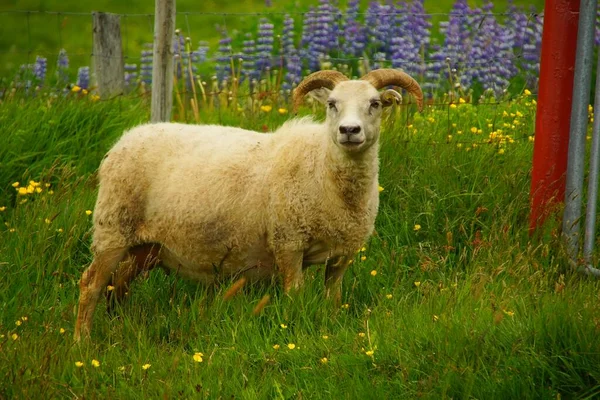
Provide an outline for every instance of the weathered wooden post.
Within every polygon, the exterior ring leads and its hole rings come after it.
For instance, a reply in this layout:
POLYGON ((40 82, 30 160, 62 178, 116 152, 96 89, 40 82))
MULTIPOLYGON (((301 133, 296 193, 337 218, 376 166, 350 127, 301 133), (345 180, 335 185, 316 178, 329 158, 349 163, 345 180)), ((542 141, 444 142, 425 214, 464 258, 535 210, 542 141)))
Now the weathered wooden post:
POLYGON ((175 13, 176 5, 175 0, 155 0, 155 9, 154 45, 153 54, 152 93, 151 122, 169 121, 171 116, 174 63, 173 58, 174 54, 173 45, 173 41, 175 26, 175 13))
POLYGON ((94 67, 98 89, 98 93, 101 98, 109 98, 123 94, 124 86, 124 65, 122 49, 120 25, 120 16, 116 14, 105 13, 101 12, 93 12, 93 49, 94 67))

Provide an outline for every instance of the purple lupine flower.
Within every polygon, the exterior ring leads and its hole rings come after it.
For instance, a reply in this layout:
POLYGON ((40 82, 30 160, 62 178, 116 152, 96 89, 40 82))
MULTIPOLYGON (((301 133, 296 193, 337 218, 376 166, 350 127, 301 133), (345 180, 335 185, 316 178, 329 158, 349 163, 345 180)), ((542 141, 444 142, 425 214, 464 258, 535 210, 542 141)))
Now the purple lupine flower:
POLYGON ((44 82, 46 77, 47 67, 47 59, 39 56, 37 56, 33 68, 33 73, 36 81, 38 85, 42 86, 44 82))
POLYGON ((207 61, 207 56, 209 48, 208 42, 204 41, 200 41, 197 48, 192 54, 192 62, 195 63, 199 64, 203 63, 207 61))
POLYGON ((252 37, 252 33, 246 33, 241 54, 242 62, 241 81, 248 80, 252 91, 253 89, 253 82, 259 79, 260 72, 256 67, 257 63, 256 42, 252 37))
POLYGON ((496 20, 492 13, 493 3, 485 3, 482 9, 475 10, 476 13, 482 17, 473 36, 472 45, 469 56, 470 64, 469 69, 472 73, 472 77, 478 81, 484 89, 488 89, 493 91, 498 96, 508 87, 509 81, 516 73, 513 63, 513 40, 514 36, 510 30, 502 27, 496 20))
POLYGON ((286 69, 286 73, 284 81, 282 85, 284 89, 288 90, 299 83, 301 79, 301 74, 302 66, 298 51, 294 43, 294 19, 287 14, 284 19, 284 27, 282 37, 282 56, 284 60, 284 66, 286 69))
POLYGON ((369 44, 369 50, 372 54, 379 53, 383 53, 386 59, 390 54, 391 40, 394 35, 393 32, 395 26, 394 21, 397 13, 392 4, 382 4, 372 1, 368 6, 365 19, 365 23, 369 44))
POLYGON ((141 52, 140 67, 140 80, 145 84, 149 85, 152 83, 153 55, 153 43, 145 43, 141 52))
POLYGON ((136 84, 136 82, 138 74, 137 69, 138 69, 136 64, 125 64, 124 67, 125 72, 124 73, 124 81, 126 88, 133 88, 136 84))
POLYGON ((318 67, 320 54, 316 53, 314 46, 311 46, 315 38, 317 27, 317 15, 314 7, 310 7, 308 12, 306 13, 303 25, 303 29, 301 41, 300 52, 301 57, 306 60, 309 70, 316 70, 318 67))
POLYGON ((255 68, 259 75, 263 75, 267 69, 272 67, 274 36, 273 32, 274 26, 267 18, 260 18, 258 33, 256 43, 256 53, 255 68))
POLYGON ((57 68, 56 72, 57 76, 58 84, 60 86, 66 85, 67 82, 69 82, 68 70, 69 66, 69 59, 67 53, 65 49, 61 49, 58 56, 57 63, 57 68))
POLYGON ((532 8, 527 18, 527 23, 524 31, 522 47, 521 51, 516 50, 517 54, 523 55, 518 60, 517 66, 524 75, 525 81, 528 88, 534 89, 537 87, 539 76, 543 22, 543 15, 536 14, 532 8))
POLYGON ((82 89, 89 89, 90 81, 90 68, 87 66, 83 67, 78 68, 77 80, 77 86, 78 86, 82 89))
POLYGON ((232 39, 228 35, 226 29, 222 28, 224 29, 220 29, 222 38, 219 41, 219 47, 217 53, 216 60, 217 62, 215 68, 218 82, 221 82, 227 79, 231 76, 231 59, 233 56, 231 42, 232 44, 232 39))
POLYGON ((358 20, 359 8, 359 0, 351 0, 348 4, 344 21, 344 37, 345 39, 343 47, 346 55, 353 57, 358 57, 362 56, 367 44, 366 30, 358 20))
POLYGON ((429 67, 426 77, 433 81, 439 81, 443 79, 449 80, 452 74, 452 82, 455 86, 458 84, 465 88, 471 87, 472 77, 466 65, 471 49, 472 38, 471 37, 472 11, 469 7, 466 0, 457 0, 450 13, 449 20, 440 22, 440 30, 444 37, 444 44, 438 48, 436 52, 432 53, 431 58, 435 61, 429 67))

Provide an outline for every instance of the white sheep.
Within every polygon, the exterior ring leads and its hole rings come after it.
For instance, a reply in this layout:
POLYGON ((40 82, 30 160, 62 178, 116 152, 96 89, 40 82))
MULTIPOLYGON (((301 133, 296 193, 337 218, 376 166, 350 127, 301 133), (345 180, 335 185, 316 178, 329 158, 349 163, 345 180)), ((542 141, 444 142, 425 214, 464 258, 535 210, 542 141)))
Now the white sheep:
POLYGON ((341 279, 348 265, 348 260, 372 233, 378 208, 378 143, 382 108, 402 99, 397 92, 389 89, 380 94, 377 89, 392 85, 401 87, 413 94, 421 109, 423 95, 417 82, 404 72, 389 69, 372 71, 359 80, 350 80, 337 71, 320 71, 307 76, 294 91, 294 110, 308 93, 327 105, 327 118, 322 124, 309 118, 291 119, 270 135, 232 127, 209 125, 203 126, 172 123, 146 124, 128 131, 106 155, 99 168, 99 191, 94 214, 93 261, 80 280, 80 296, 75 338, 79 341, 81 333, 89 337, 93 313, 101 293, 111 281, 115 297, 122 297, 134 276, 161 262, 163 266, 191 279, 212 282, 222 277, 243 276, 249 279, 268 279, 281 274, 285 293, 302 284, 302 269, 313 264, 326 264, 326 292, 338 301, 341 297, 341 279))

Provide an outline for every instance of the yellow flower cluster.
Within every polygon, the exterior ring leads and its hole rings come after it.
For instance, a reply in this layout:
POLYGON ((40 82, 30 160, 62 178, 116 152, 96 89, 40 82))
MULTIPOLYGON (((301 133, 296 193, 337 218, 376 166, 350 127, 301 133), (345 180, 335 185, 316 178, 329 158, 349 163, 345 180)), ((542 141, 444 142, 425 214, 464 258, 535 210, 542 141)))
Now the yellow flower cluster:
MULTIPOLYGON (((39 193, 43 192, 42 184, 41 182, 37 182, 31 179, 26 186, 21 186, 20 182, 15 182, 11 185, 16 189, 18 195, 25 196, 30 194, 39 193)), ((49 188, 51 184, 47 183, 43 185, 45 188, 49 188)), ((49 195, 53 193, 52 191, 49 191, 49 195)))

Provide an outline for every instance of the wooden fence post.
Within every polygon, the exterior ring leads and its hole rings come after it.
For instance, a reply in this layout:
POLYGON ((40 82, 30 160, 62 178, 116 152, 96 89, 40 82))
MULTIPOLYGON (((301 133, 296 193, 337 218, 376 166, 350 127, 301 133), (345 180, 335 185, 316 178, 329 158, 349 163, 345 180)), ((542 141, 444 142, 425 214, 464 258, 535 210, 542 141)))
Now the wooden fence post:
POLYGON ((124 86, 124 65, 122 49, 120 25, 120 16, 116 14, 112 14, 100 12, 93 12, 93 45, 94 67, 98 89, 98 93, 101 98, 109 98, 123 94, 124 86))
POLYGON ((169 121, 171 117, 172 101, 174 63, 173 56, 174 58, 173 42, 175 27, 175 11, 176 7, 175 0, 155 0, 155 18, 153 59, 152 90, 151 122, 158 122, 169 121))

